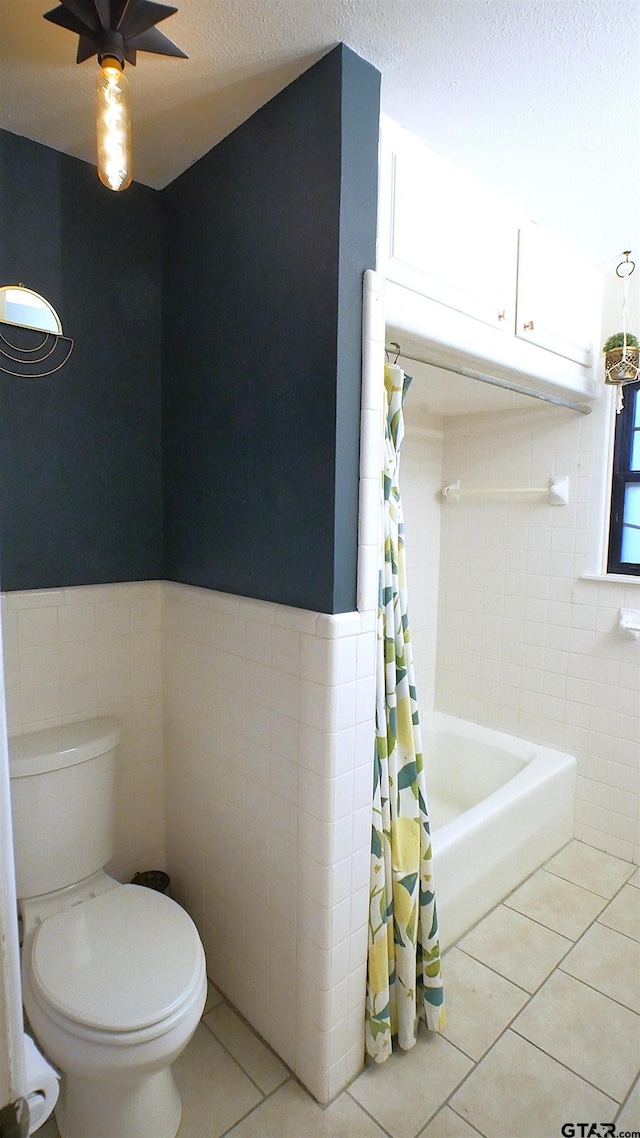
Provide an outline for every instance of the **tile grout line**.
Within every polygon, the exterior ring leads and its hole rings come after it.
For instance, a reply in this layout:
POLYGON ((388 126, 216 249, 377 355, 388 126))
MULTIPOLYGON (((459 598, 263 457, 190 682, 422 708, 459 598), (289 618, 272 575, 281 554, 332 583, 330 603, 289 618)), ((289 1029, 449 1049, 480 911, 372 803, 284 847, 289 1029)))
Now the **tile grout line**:
POLYGON ((616 1114, 616 1121, 628 1104, 634 1091, 637 1087, 640 1088, 640 1074, 632 1084, 627 1094, 622 1101, 616 1114))
MULTIPOLYGON (((598 923, 610 931, 614 932, 635 944, 640 943, 640 941, 636 937, 612 926, 604 924, 606 923, 600 920, 601 913, 594 923, 598 923)), ((593 926, 589 926, 590 929, 593 926)))
POLYGON ((459 944, 451 947, 456 947, 468 958, 481 965, 497 977, 504 980, 512 985, 527 996, 527 1001, 533 997, 550 977, 560 964, 575 946, 575 942, 572 942, 571 947, 567 949, 565 953, 543 978, 535 989, 531 991, 510 977, 506 976, 495 967, 480 958, 475 956, 467 949, 462 948, 459 944))
MULTIPOLYGON (((348 1095, 352 1102, 363 1111, 363 1112, 381 1131, 387 1138, 394 1138, 394 1135, 377 1119, 370 1113, 368 1109, 351 1094, 350 1090, 346 1090, 344 1093, 348 1095)), ((419 1133, 413 1138, 419 1138, 419 1133)))
MULTIPOLYGON (((562 968, 562 964, 565 958, 563 960, 556 969, 562 971, 564 975, 580 983, 586 988, 603 997, 610 1000, 618 1006, 638 1017, 640 1022, 640 1012, 626 1004, 616 997, 602 991, 585 980, 562 968)), ((639 943, 630 938, 626 938, 631 940, 631 943, 639 943)))
MULTIPOLYGON (((467 956, 485 967, 496 975, 512 984, 517 988, 527 994, 529 1000, 540 991, 544 985, 558 968, 561 968, 562 964, 573 950, 593 927, 595 924, 599 923, 613 932, 617 932, 620 935, 625 936, 637 944, 636 938, 605 925, 600 920, 600 918, 607 908, 619 895, 628 883, 629 879, 624 881, 610 899, 605 899, 599 894, 593 894, 607 901, 603 908, 584 929, 576 939, 572 938, 545 924, 529 914, 521 912, 508 904, 508 897, 510 897, 537 873, 542 869, 546 869, 546 865, 550 863, 544 865, 535 870, 508 894, 506 898, 499 902, 483 917, 478 920, 467 932, 463 934, 462 938, 449 947, 443 955, 443 963, 444 963, 446 955, 452 948, 457 948, 467 956), (486 962, 486 961, 474 956, 469 950, 462 947, 462 942, 485 920, 495 912, 497 912, 501 906, 505 906, 512 912, 514 912, 542 928, 566 939, 572 943, 558 959, 547 975, 542 979, 535 989, 531 992, 516 981, 500 972, 499 970, 486 962)), ((576 883, 564 878, 560 878, 570 884, 575 885, 576 883)), ((519 1011, 524 1011, 526 1005, 519 1011)), ((551 874, 558 877, 561 875, 555 874, 551 874)), ((558 856, 555 853, 552 858, 558 856)), ((584 981, 580 981, 589 987, 584 981)), ((613 855, 604 854, 608 857, 613 855)), ((599 994, 605 995, 604 992, 599 994)), ((570 839, 573 841, 578 839, 570 839)), ((585 891, 591 892, 589 889, 585 891)), ((565 974, 571 975, 569 972, 565 974)), ((598 991, 598 989, 592 989, 598 991)), ((582 886, 577 887, 582 888, 582 886)), ((577 977, 572 978, 577 979, 577 977)))
MULTIPOLYGON (((626 862, 622 859, 587 845, 587 843, 581 843, 606 857, 609 857, 622 863, 622 864, 631 865, 632 871, 627 878, 622 881, 620 885, 615 888, 610 898, 593 889, 574 881, 570 878, 564 876, 560 873, 550 867, 552 862, 567 846, 563 847, 544 864, 540 868, 563 880, 576 885, 580 888, 599 897, 604 897, 607 901, 611 901, 616 897, 626 884, 629 884, 638 867, 633 862, 626 862)), ((575 838, 570 841, 580 841, 575 838)))
MULTIPOLYGON (((231 1126, 220 1134, 217 1138, 225 1138, 233 1133, 234 1129, 249 1118, 280 1090, 288 1083, 295 1081, 294 1076, 289 1076, 283 1083, 268 1094, 263 1094, 262 1100, 233 1122, 231 1126)), ((176 1138, 180 1138, 179 1132, 176 1138)))
MULTIPOLYGON (((475 1133, 482 1135, 473 1124, 456 1110, 451 1104, 452 1099, 491 1052, 510 1030, 521 1039, 535 1048, 552 1062, 563 1068, 570 1074, 582 1081, 617 1104, 616 1118, 635 1088, 636 1082, 633 1082, 622 1103, 618 1103, 614 1097, 597 1086, 589 1079, 579 1074, 561 1060, 550 1054, 542 1047, 520 1034, 514 1026, 515 1021, 526 1009, 533 998, 539 993, 541 989, 550 979, 556 971, 561 971, 583 985, 619 1006, 636 1015, 634 1011, 614 998, 609 996, 576 977, 565 971, 562 966, 566 959, 573 950, 593 927, 598 922, 610 931, 622 936, 636 944, 635 938, 603 924, 599 919, 610 904, 614 901, 629 882, 630 878, 626 878, 610 898, 603 898, 601 894, 592 894, 604 902, 603 908, 585 928, 575 940, 544 924, 528 914, 512 909, 515 912, 543 928, 562 936, 572 942, 554 966, 548 975, 544 978, 532 993, 516 982, 505 976, 490 965, 474 957, 467 951, 460 947, 460 941, 450 947, 458 947, 463 954, 469 958, 474 960, 497 976, 511 984, 519 991, 525 994, 527 998, 523 1007, 519 1009, 484 1053, 477 1060, 465 1052, 461 1047, 445 1036, 442 1037, 446 1042, 472 1063, 472 1067, 452 1090, 447 1099, 440 1104, 436 1110, 425 1122, 420 1130, 416 1133, 415 1138, 419 1138, 439 1113, 446 1108, 450 1109, 469 1126, 475 1133)), ((293 1073, 290 1072, 288 1076, 281 1084, 268 1094, 264 1093, 252 1077, 207 1024, 203 1024, 214 1038, 226 1054, 227 1053, 236 1065, 257 1089, 262 1099, 243 1116, 235 1122, 231 1128, 223 1133, 220 1138, 231 1134, 234 1128, 260 1108, 265 1101, 270 1098, 289 1082, 296 1082, 302 1086, 293 1073)), ((354 1104, 361 1109, 366 1116, 372 1121, 387 1138, 394 1137, 370 1111, 352 1095, 350 1087, 346 1087, 341 1094, 347 1094, 354 1104)), ((220 1004, 216 1005, 208 1011, 215 1011, 216 1007, 227 1005, 236 1015, 241 1016, 224 997, 220 1004)), ((585 888, 566 878, 562 878, 560 874, 556 874, 549 870, 552 876, 557 877, 571 885, 575 885, 579 888, 585 888)), ((496 905, 493 909, 475 924, 478 924, 507 901, 503 900, 496 905)), ((254 1030, 240 1017, 242 1021, 259 1041, 263 1042, 254 1030)), ((315 1102, 312 1095, 308 1097, 321 1109, 326 1109, 331 1103, 326 1104, 326 1108, 315 1102)), ((526 880, 528 880, 541 869, 546 869, 545 865, 532 872, 526 880)), ((287 1071, 289 1070, 280 1058, 275 1056, 287 1071)), ((523 882, 511 892, 515 892, 525 882, 523 882)), ((614 856, 602 851, 608 858, 614 856)), ((269 1044, 262 1044, 270 1051, 269 1044)), ((591 893, 591 889, 583 891, 591 893)), ((469 935, 470 930, 464 936, 469 935)), ((306 1089, 302 1087, 307 1095, 306 1089)), ((512 907, 507 905, 508 909, 512 907)))
MULTIPOLYGON (((232 1013, 250 1033, 265 1049, 273 1059, 288 1072, 289 1075, 294 1075, 294 1073, 268 1042, 249 1022, 235 1006, 223 995, 221 1001, 207 1010, 200 1019, 204 1023, 205 1015, 209 1015, 220 1008, 225 1007, 229 1009, 232 1013)), ((217 1040, 218 1038, 213 1030, 208 1024, 204 1024, 217 1040)), ((225 1046, 220 1039, 219 1042, 225 1046)))
MULTIPOLYGON (((265 1093, 248 1071, 244 1068, 239 1060, 233 1054, 226 1045, 204 1021, 202 1018, 200 1022, 222 1049, 232 1060, 261 1095, 263 1101, 264 1101, 277 1091, 282 1086, 293 1077, 293 1073, 286 1065, 282 1064, 287 1072, 286 1076, 282 1083, 281 1083, 271 1091, 265 1093)), ((252 1111, 261 1105, 259 1102, 255 1107, 252 1108, 252 1111)), ((282 1059, 278 1061, 282 1063, 282 1059)))
MULTIPOLYGON (((566 953, 561 957, 559 962, 554 967, 537 988, 534 993, 527 993, 528 998, 523 1007, 519 1009, 492 1043, 478 1060, 473 1059, 473 1057, 469 1055, 458 1045, 448 1038, 447 1042, 453 1046, 463 1055, 473 1063, 472 1067, 456 1087, 452 1091, 448 1097, 429 1118, 425 1124, 425 1129, 441 1110, 448 1106, 460 1117, 462 1117, 451 1104, 451 1100, 454 1096, 462 1087, 469 1077, 475 1072, 478 1067, 503 1038, 509 1030, 513 1030, 518 1037, 535 1047, 551 1061, 558 1064, 566 1069, 570 1073, 576 1077, 581 1079, 586 1083, 594 1087, 594 1089, 605 1095, 613 1101, 618 1102, 613 1097, 613 1096, 603 1091, 589 1080, 580 1075, 554 1056, 545 1051, 542 1047, 534 1043, 523 1036, 512 1026, 517 1018, 524 1012, 535 995, 537 995, 543 986, 560 967, 561 963, 565 960, 568 955, 576 946, 579 942, 586 934, 598 921, 599 916, 601 915, 612 901, 616 899, 618 895, 627 883, 627 881, 623 882, 619 888, 609 900, 603 899, 607 902, 601 911, 589 924, 575 941, 572 940, 571 947, 567 949, 566 953)), ((552 929, 531 917, 527 914, 519 914, 528 918, 544 928, 549 928, 549 931, 556 932, 559 936, 564 934, 559 934, 557 929, 552 929)), ((485 919, 494 911, 499 908, 500 904, 505 904, 505 901, 498 903, 490 913, 486 914, 485 918, 481 918, 481 920, 485 919)), ((539 872, 539 869, 534 871, 524 881, 528 881, 535 873, 539 872)), ((508 981, 508 977, 503 976, 501 973, 495 972, 495 974, 508 981)), ((490 969, 490 971, 496 971, 492 969, 482 961, 477 961, 490 969)), ((635 1085, 634 1081, 628 1093, 629 1095, 635 1085)), ((620 1103, 618 1107, 618 1112, 616 1112, 616 1118, 621 1108, 620 1103)), ((450 947, 459 947, 459 942, 458 942, 450 947)), ((481 921, 477 921, 475 927, 481 923, 481 921)), ((573 938, 566 937, 565 939, 571 940, 573 938)), ((573 882, 567 882, 570 884, 576 884, 573 882)), ((519 989, 525 992, 526 992, 526 989, 519 989)), ((513 910, 511 911, 519 912, 519 910, 513 910)), ((516 889, 520 888, 522 886, 517 886, 516 889)), ((468 957, 471 954, 465 953, 468 957)), ((585 988, 590 986, 585 984, 585 988)), ((523 881, 521 885, 526 884, 523 881)), ((519 988, 519 985, 513 985, 519 988)), ((598 993, 604 996, 604 993, 598 993)), ((613 855, 605 855, 609 857, 613 855)), ((560 875, 552 875, 556 877, 560 875)), ((516 892, 515 888, 512 892, 516 892)), ((631 1011, 633 1009, 625 1009, 631 1011)), ((464 1121, 468 1121, 467 1119, 463 1119, 464 1121)), ((463 935, 468 935, 468 932, 463 935)), ((420 1138, 419 1133, 417 1138, 420 1138)), ((567 972, 565 975, 569 975, 567 972)), ((577 981, 581 983, 583 981, 577 981)), ((574 979, 578 978, 572 977, 574 979)))
MULTIPOLYGON (((455 1107, 448 1103, 447 1105, 450 1110, 452 1110, 455 1115, 460 1118, 477 1134, 482 1138, 486 1138, 486 1136, 483 1136, 481 1131, 480 1131, 471 1123, 469 1119, 463 1117, 463 1116, 455 1107)), ((420 1138, 420 1135, 417 1136, 420 1138)))
MULTIPOLYGON (((420 1136, 426 1128, 442 1110, 448 1107, 459 1117, 469 1124, 469 1120, 464 1118, 451 1104, 452 1099, 476 1070, 480 1064, 485 1060, 490 1053, 504 1037, 508 1031, 513 1030, 516 1035, 545 1055, 550 1061, 556 1063, 562 1067, 575 1077, 580 1079, 601 1093, 606 1095, 612 1102, 617 1102, 612 1095, 607 1094, 589 1080, 580 1075, 554 1056, 547 1052, 541 1047, 522 1036, 512 1025, 519 1015, 523 1013, 533 998, 541 989, 544 985, 559 968, 561 964, 591 928, 597 923, 600 916, 606 909, 617 897, 627 883, 629 879, 628 877, 616 891, 611 898, 604 898, 599 894, 593 894, 605 902, 604 906, 596 916, 585 928, 575 940, 573 938, 564 936, 566 939, 571 941, 571 945, 546 977, 542 980, 540 984, 533 993, 528 993, 526 989, 521 988, 520 985, 514 984, 515 987, 527 994, 527 1000, 523 1006, 523 1007, 518 1010, 497 1037, 478 1060, 476 1060, 465 1052, 461 1047, 445 1036, 442 1037, 461 1054, 467 1059, 471 1061, 473 1066, 453 1089, 445 1101, 442 1102, 434 1112, 426 1121, 421 1132, 420 1130, 414 1138, 420 1138, 420 1136)), ((525 917, 541 927, 545 928, 559 935, 565 935, 559 933, 557 929, 553 929, 532 917, 531 918, 528 914, 520 913, 520 915, 525 917)), ((493 909, 477 922, 474 928, 476 927, 502 904, 506 904, 506 899, 497 904, 493 909)), ((497 975, 506 980, 512 983, 515 983, 500 973, 491 968, 482 961, 477 962, 487 967, 497 975)), ((545 869, 545 865, 544 865, 535 870, 524 880, 527 881, 534 876, 534 874, 540 871, 540 869, 545 869)), ((510 896, 526 882, 522 882, 507 896, 510 896)), ((560 878, 571 885, 575 885, 576 883, 564 878, 560 878)), ((380 1124, 374 1116, 370 1116, 379 1127, 380 1124)), ((621 1109, 621 1105, 618 1103, 618 1109, 616 1112, 616 1118, 621 1109)), ((460 942, 457 942, 450 948, 459 947, 460 942)), ((636 1083, 633 1083, 628 1093, 629 1095, 636 1083)), ((560 875, 551 873, 552 876, 560 877, 560 875)), ((469 931, 463 935, 466 936, 473 930, 469 930, 469 931)), ((612 856, 603 851, 608 858, 612 856)), ((585 892, 591 893, 591 890, 585 890, 585 892)), ((519 910, 512 909, 512 911, 519 912, 519 910)), ((578 839, 570 839, 570 841, 574 841, 578 839)), ((469 952, 464 954, 470 956, 469 952)), ((478 1133, 477 1128, 473 1127, 478 1133)), ((558 856, 555 853, 553 857, 558 856)), ((598 993, 604 996, 604 993, 598 993)), ((589 985, 585 985, 585 987, 589 987, 589 985)), ((368 1114, 368 1110, 364 1112, 368 1114)), ((465 952, 462 948, 461 951, 465 952)), ((578 888, 582 888, 580 885, 578 888)), ((510 908, 512 906, 506 906, 510 908)), ((565 975, 569 975, 567 972, 565 975)), ((353 1100, 357 1102, 359 1100, 353 1100)), ((387 1132, 385 1129, 385 1135, 387 1132)), ((574 979, 578 978, 572 977, 574 979)))
POLYGON ((516 1028, 510 1028, 520 1039, 529 1044, 548 1058, 563 1068, 575 1077, 579 1079, 615 1103, 619 1107, 621 1102, 610 1093, 593 1083, 592 1080, 574 1070, 563 1061, 545 1051, 540 1045, 518 1032, 516 1028))
MULTIPOLYGON (((525 993, 530 999, 537 995, 556 970, 560 970, 574 979, 630 1011, 635 1012, 635 1008, 630 1008, 615 997, 603 992, 593 985, 569 972, 563 966, 569 956, 593 928, 598 925, 617 935, 621 936, 633 944, 638 944, 636 938, 619 930, 605 924, 599 920, 604 910, 589 924, 575 941, 526 914, 507 906, 512 912, 516 912, 540 927, 572 941, 570 945, 536 987, 531 992, 515 980, 501 972, 494 966, 481 958, 476 956, 459 942, 450 948, 456 948, 469 958, 485 967, 495 975, 511 984, 519 990, 525 993)), ((501 902, 491 913, 496 911, 500 906, 501 902)))

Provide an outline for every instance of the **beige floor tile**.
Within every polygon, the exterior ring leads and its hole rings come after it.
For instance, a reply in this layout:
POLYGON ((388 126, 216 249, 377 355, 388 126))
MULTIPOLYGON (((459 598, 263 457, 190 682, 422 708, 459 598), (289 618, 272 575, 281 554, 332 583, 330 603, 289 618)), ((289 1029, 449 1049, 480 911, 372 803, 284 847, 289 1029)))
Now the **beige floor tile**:
POLYGON ((616 1103, 573 1073, 509 1030, 481 1062, 452 1099, 451 1106, 488 1138, 554 1138, 561 1135, 561 1126, 568 1121, 590 1119, 612 1122, 617 1107, 616 1103))
POLYGON ((626 884, 618 895, 598 918, 601 923, 636 940, 640 941, 640 892, 626 884))
POLYGON ((628 863, 576 840, 567 845, 544 866, 545 870, 585 888, 608 899, 612 898, 633 872, 633 866, 628 863))
POLYGON ((473 1066, 471 1061, 441 1036, 421 1030, 414 1048, 406 1052, 396 1050, 388 1061, 380 1065, 370 1064, 351 1086, 348 1092, 395 1138, 413 1138, 446 1100, 453 1090, 473 1066))
POLYGON ((222 994, 209 979, 207 982, 207 996, 203 1013, 203 1016, 226 1000, 222 994))
POLYGON ((619 1133, 631 1131, 640 1131, 640 1080, 638 1080, 628 1098, 621 1111, 616 1123, 616 1128, 619 1133))
POLYGON ((240 1018, 227 1003, 222 1003, 203 1018, 207 1027, 231 1054, 264 1094, 269 1094, 286 1081, 290 1074, 288 1070, 274 1054, 240 1018))
POLYGON ((444 956, 443 971, 447 1012, 447 1026, 443 1035, 477 1062, 525 1004, 528 998, 525 992, 457 948, 453 948, 444 956))
POLYGON ((172 1068, 182 1099, 182 1119, 177 1138, 218 1138, 262 1100, 261 1094, 205 1026, 200 1023, 193 1038, 172 1068))
POLYGON ((561 1062, 618 1102, 624 1099, 640 1067, 640 1017, 558 969, 543 986, 513 1024, 513 1030, 561 1062))
POLYGON ((586 933, 561 964, 561 969, 636 1012, 640 1014, 640 943, 597 922, 586 933))
POLYGON ((505 904, 575 942, 606 905, 604 899, 578 886, 544 870, 539 870, 518 889, 505 900, 505 904))
POLYGON ((628 884, 640 889, 640 869, 637 869, 634 874, 629 880, 628 884))
POLYGON ((247 1118, 230 1131, 228 1138, 384 1138, 382 1131, 347 1094, 343 1094, 324 1110, 293 1080, 286 1084, 270 1097, 247 1118))
POLYGON ((493 968, 503 976, 530 992, 535 991, 572 946, 573 942, 509 907, 500 905, 459 942, 459 947, 465 952, 493 968))
POLYGON ((419 1138, 477 1138, 477 1131, 452 1110, 448 1107, 444 1107, 424 1130, 420 1133, 419 1138))

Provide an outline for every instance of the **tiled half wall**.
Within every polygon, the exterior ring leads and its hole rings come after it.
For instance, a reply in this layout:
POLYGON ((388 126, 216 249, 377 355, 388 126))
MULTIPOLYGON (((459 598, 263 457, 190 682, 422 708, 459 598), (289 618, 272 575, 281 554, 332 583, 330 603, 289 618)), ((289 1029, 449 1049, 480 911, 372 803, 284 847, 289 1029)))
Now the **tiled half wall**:
POLYGON ((9 730, 12 735, 101 715, 114 715, 124 729, 118 758, 116 855, 108 869, 125 882, 139 869, 166 868, 172 877, 172 893, 196 920, 206 951, 209 975, 321 1102, 333 1097, 362 1067, 371 810, 375 632, 373 612, 328 616, 176 584, 149 582, 7 594, 3 598, 3 633, 9 730))
POLYGON ((184 901, 201 930, 211 978, 322 1102, 331 1097, 361 1068, 368 902, 374 678, 372 618, 355 613, 332 617, 169 583, 165 587, 165 738, 167 793, 167 861, 177 897, 184 901))

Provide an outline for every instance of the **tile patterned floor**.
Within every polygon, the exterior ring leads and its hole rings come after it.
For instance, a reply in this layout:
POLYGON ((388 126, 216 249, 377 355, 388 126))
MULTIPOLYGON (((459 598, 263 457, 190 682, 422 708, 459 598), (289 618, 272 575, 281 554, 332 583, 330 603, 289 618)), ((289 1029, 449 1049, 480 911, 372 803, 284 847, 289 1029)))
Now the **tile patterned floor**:
MULTIPOLYGON (((444 955, 444 969, 449 1025, 441 1037, 422 1032, 413 1051, 396 1053, 383 1067, 370 1066, 326 1109, 317 1105, 286 1068, 212 987, 201 1025, 174 1069, 183 1100, 183 1115, 178 1138, 406 1138, 560 1138, 566 1122, 615 1122, 618 1133, 640 1130, 640 872, 635 867, 574 840, 547 863, 444 955)), ((53 1119, 38 1132, 40 1138, 58 1138, 53 1119)))

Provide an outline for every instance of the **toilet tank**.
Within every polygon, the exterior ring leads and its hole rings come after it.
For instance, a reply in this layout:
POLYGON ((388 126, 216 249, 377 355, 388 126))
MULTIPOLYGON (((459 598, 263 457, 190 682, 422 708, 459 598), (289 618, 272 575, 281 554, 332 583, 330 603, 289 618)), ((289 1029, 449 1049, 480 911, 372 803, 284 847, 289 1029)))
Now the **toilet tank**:
POLYGON ((9 754, 17 897, 26 898, 48 893, 75 883, 103 868, 113 855, 115 827, 115 757, 121 732, 115 719, 104 717, 42 730, 9 739, 9 754))

